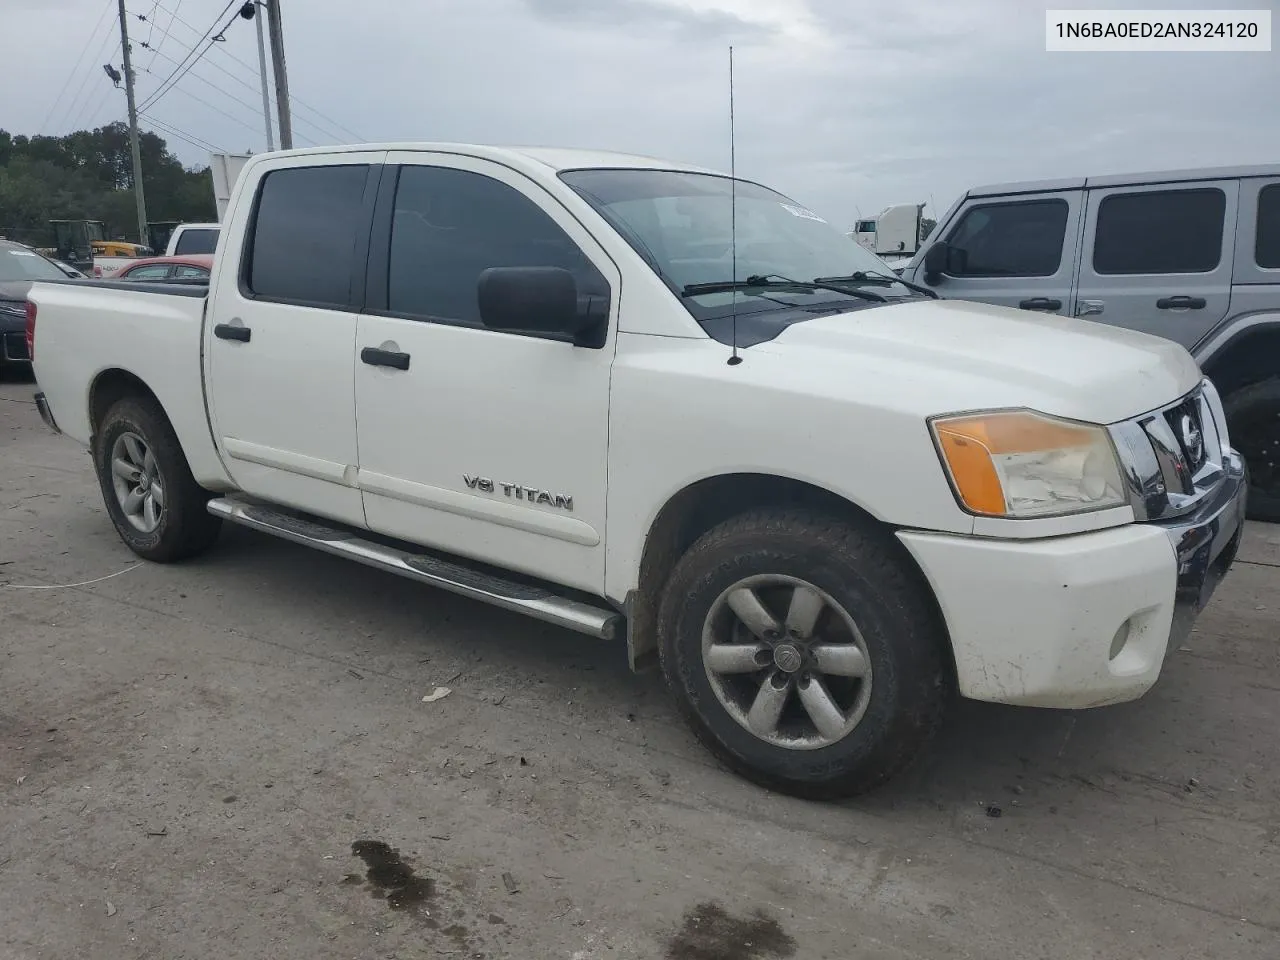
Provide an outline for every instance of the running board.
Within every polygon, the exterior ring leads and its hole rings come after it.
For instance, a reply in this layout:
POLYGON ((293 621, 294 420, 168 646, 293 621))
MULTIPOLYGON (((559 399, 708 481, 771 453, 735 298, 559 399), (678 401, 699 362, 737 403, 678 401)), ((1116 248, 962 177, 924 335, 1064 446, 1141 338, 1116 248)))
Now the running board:
POLYGON ((282 509, 259 503, 226 497, 209 500, 207 507, 209 513, 228 521, 331 554, 354 560, 363 564, 568 629, 603 639, 613 639, 621 635, 622 617, 619 613, 560 596, 544 588, 515 582, 438 557, 401 550, 363 539, 354 531, 297 516, 282 509))

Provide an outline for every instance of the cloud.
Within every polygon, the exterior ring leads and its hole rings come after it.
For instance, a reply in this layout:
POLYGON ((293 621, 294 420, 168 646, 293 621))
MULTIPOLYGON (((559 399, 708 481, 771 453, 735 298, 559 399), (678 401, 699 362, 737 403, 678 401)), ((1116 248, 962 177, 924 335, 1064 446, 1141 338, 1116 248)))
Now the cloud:
MULTIPOLYGON (((735 45, 738 172, 776 187, 843 225, 893 202, 931 201, 942 210, 968 186, 986 182, 1270 160, 1280 154, 1280 127, 1262 122, 1260 108, 1278 82, 1275 54, 1051 54, 1044 51, 1044 6, 1022 0, 544 0, 282 0, 298 143, 342 140, 348 128, 366 139, 409 139, 552 144, 624 150, 723 168, 728 167, 727 46, 735 45)), ((26 80, 0 88, 0 114, 14 131, 66 130, 77 111, 48 110, 82 48, 87 79, 78 109, 82 125, 123 117, 123 98, 101 72, 114 47, 114 6, 99 35, 89 36, 107 0, 3 0, 9 73, 26 80)), ((151 110, 159 120, 229 150, 262 149, 253 24, 238 20, 190 76, 151 110)), ((181 59, 223 4, 186 0, 168 37, 161 41, 176 0, 160 0, 154 41, 166 56, 181 59)), ((140 54, 140 94, 147 95, 172 66, 140 54)), ((1239 0, 1162 0, 1162 6, 1232 8, 1239 0)), ((201 150, 171 139, 189 163, 206 160, 201 150)), ((1129 7, 1133 0, 1092 0, 1091 7, 1129 7)), ((129 0, 133 12, 148 12, 153 0, 129 0)))

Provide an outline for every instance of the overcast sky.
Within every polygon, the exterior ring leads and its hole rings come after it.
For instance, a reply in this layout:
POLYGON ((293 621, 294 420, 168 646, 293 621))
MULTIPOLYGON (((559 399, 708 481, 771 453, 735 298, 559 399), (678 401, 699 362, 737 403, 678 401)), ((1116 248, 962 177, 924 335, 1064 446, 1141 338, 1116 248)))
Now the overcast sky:
MULTIPOLYGON (((738 171, 795 197, 844 227, 892 202, 929 202, 944 211, 967 186, 994 181, 1280 160, 1280 53, 1046 53, 1045 6, 1032 0, 281 0, 297 142, 417 139, 596 147, 728 167, 727 47, 735 45, 738 171)), ((7 80, 0 87, 0 125, 19 133, 61 133, 125 117, 124 94, 113 90, 101 64, 120 64, 115 0, 0 0, 7 80)), ((235 153, 264 150, 253 23, 236 19, 209 55, 146 112, 192 138, 235 153)), ((141 101, 152 95, 224 7, 226 0, 127 0, 141 101)), ((1162 8, 1274 7, 1275 0, 1162 0, 1162 8)), ((207 163, 208 152, 157 129, 186 163, 207 163)), ((1128 9, 1142 4, 1096 0, 1073 6, 1128 9)))

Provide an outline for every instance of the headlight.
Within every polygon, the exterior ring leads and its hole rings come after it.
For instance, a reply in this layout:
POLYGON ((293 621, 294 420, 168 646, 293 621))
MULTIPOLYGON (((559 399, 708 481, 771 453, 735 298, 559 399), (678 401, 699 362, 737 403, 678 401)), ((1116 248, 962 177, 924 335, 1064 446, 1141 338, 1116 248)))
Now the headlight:
POLYGON ((1118 458, 1105 427, 1074 422, 1028 411, 1002 411, 938 418, 930 423, 941 457, 960 503, 973 514, 1017 518, 1084 512, 1124 505, 1126 501, 1118 458))

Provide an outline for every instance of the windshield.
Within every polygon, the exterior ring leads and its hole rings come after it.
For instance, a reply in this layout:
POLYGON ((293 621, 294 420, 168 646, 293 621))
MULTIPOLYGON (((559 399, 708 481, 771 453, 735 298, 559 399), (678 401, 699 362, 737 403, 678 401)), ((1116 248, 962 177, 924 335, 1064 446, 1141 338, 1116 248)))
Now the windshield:
MULTIPOLYGON (((678 295, 691 286, 764 276, 806 282, 821 278, 847 277, 859 272, 892 276, 891 268, 813 212, 782 195, 757 184, 739 180, 736 185, 737 264, 734 272, 731 245, 731 179, 718 175, 644 169, 595 169, 563 172, 561 178, 612 223, 678 295)), ((737 297, 737 314, 790 307, 845 303, 854 297, 830 290, 781 290, 763 286, 685 295, 682 300, 697 319, 705 320, 727 315, 737 297)), ((890 299, 915 295, 901 284, 889 283, 871 288, 890 299)))
POLYGON ((103 223, 91 221, 87 223, 87 230, 90 241, 105 241, 105 235, 103 223))
POLYGON ((0 282, 13 281, 58 280, 65 279, 65 274, 51 262, 29 250, 16 247, 0 246, 0 282))

